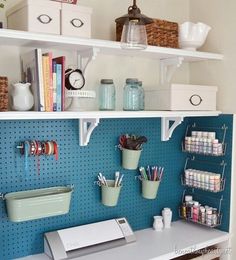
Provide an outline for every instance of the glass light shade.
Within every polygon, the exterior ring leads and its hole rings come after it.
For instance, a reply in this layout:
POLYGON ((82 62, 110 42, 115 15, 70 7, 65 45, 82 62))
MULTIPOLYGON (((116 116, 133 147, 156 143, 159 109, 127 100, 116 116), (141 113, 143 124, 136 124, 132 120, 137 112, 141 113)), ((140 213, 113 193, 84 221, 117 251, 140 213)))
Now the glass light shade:
POLYGON ((144 24, 137 20, 129 20, 124 24, 121 39, 121 48, 126 49, 135 49, 139 50, 147 48, 147 37, 145 24, 144 24))

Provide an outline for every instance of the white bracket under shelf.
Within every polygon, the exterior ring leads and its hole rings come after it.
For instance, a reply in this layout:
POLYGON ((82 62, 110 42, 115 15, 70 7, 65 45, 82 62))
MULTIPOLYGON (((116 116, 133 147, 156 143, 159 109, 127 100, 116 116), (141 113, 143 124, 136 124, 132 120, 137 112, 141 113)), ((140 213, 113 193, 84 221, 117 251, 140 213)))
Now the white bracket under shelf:
POLYGON ((88 65, 91 61, 96 59, 97 55, 98 54, 100 50, 99 48, 94 48, 92 47, 82 51, 78 51, 77 54, 78 59, 77 61, 78 69, 79 67, 82 71, 84 75, 86 70, 86 69, 88 65))
POLYGON ((99 117, 94 119, 80 119, 79 122, 79 134, 80 146, 87 146, 89 142, 91 135, 93 131, 98 125, 100 121, 99 117))
POLYGON ((172 58, 162 59, 160 62, 160 84, 163 85, 164 85, 171 82, 173 76, 175 72, 182 64, 184 60, 184 58, 182 57, 175 57, 177 58, 172 58))
POLYGON ((173 133, 173 132, 177 126, 181 124, 184 119, 184 117, 163 117, 161 120, 161 140, 164 141, 168 141, 171 137, 173 133))

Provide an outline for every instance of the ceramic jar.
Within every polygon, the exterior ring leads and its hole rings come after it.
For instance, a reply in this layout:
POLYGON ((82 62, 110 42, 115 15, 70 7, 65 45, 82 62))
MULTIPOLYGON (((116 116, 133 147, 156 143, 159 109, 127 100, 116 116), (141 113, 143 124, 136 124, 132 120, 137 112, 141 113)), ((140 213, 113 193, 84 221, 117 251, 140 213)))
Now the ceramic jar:
POLYGON ((164 225, 165 228, 169 228, 171 227, 172 213, 171 209, 169 208, 165 208, 162 210, 162 214, 164 225))
POLYGON ((153 219, 154 217, 153 227, 155 231, 162 231, 163 227, 163 217, 161 216, 154 216, 153 219))
POLYGON ((13 89, 11 93, 12 99, 12 108, 17 111, 27 111, 31 109, 33 107, 34 103, 34 99, 30 89, 31 84, 29 83, 16 83, 14 84, 13 85, 13 89))

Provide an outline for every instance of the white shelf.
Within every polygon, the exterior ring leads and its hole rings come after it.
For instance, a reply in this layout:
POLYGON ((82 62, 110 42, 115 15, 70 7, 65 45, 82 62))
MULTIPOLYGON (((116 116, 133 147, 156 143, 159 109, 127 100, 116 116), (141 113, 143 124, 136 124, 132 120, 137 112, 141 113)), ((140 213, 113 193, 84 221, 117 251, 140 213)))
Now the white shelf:
POLYGON ((190 62, 194 61, 209 60, 222 60, 224 55, 218 54, 205 52, 191 51, 169 48, 150 46, 144 51, 139 51, 121 50, 119 42, 101 40, 93 39, 87 39, 75 37, 67 37, 59 35, 51 35, 45 34, 11 30, 7 29, 0 29, 0 45, 6 45, 30 47, 41 48, 48 48, 63 49, 81 51, 86 51, 90 48, 94 48, 99 50, 101 54, 122 55, 129 56, 142 57, 152 59, 165 59, 181 57, 186 61, 190 62))
POLYGON ((222 113, 219 111, 155 111, 97 111, 75 112, 35 112, 31 111, 25 112, 10 112, 0 112, 0 120, 40 120, 63 119, 79 119, 79 134, 80 146, 84 146, 88 145, 91 135, 93 131, 98 125, 101 119, 141 118, 161 118, 161 141, 168 141, 171 137, 173 132, 177 126, 181 124, 185 117, 196 117, 217 116, 222 113))
POLYGON ((221 114, 221 111, 136 111, 97 111, 75 112, 38 112, 30 111, 24 112, 12 111, 10 112, 0 112, 0 120, 38 120, 43 119, 41 120, 54 119, 95 119, 99 118, 99 119, 132 118, 159 118, 180 117, 198 117, 217 116, 221 114))
MULTIPOLYGON (((172 223, 171 229, 165 229, 161 232, 157 232, 151 229, 146 229, 135 232, 135 234, 137 241, 133 243, 119 247, 88 255, 79 257, 80 260, 111 260, 109 259, 117 260, 124 259, 147 260, 165 260, 180 256, 209 246, 222 244, 222 250, 226 250, 228 245, 227 244, 230 237, 228 233, 213 229, 202 227, 195 224, 191 224, 180 221, 172 223)), ((39 255, 30 256, 20 259, 23 260, 47 260, 49 259, 44 253, 39 255)))

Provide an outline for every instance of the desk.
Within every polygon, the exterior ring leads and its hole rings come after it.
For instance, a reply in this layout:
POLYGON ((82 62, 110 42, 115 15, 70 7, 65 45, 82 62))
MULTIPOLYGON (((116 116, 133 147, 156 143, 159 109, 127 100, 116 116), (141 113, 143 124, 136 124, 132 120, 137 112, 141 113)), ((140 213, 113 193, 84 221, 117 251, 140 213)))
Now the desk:
MULTIPOLYGON (((213 245, 220 244, 224 244, 223 247, 227 247, 230 236, 228 233, 194 224, 181 221, 173 222, 171 229, 165 229, 161 232, 157 232, 152 229, 146 229, 135 232, 135 234, 137 241, 134 243, 92 254, 84 256, 78 258, 78 260, 150 260, 167 260, 176 257, 213 245)), ((19 260, 48 260, 49 258, 43 254, 36 255, 18 259, 19 260)), ((227 253, 224 259, 228 259, 227 253)))

